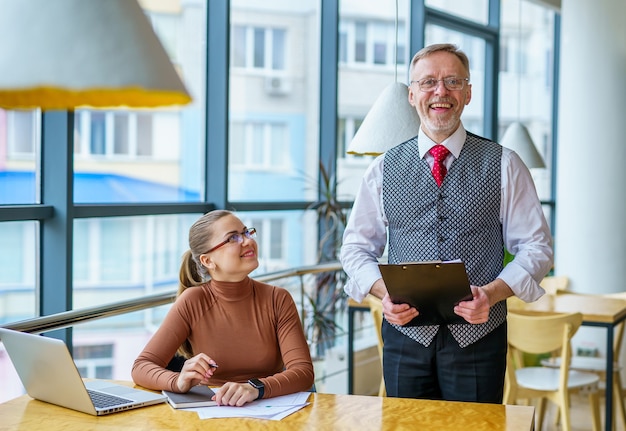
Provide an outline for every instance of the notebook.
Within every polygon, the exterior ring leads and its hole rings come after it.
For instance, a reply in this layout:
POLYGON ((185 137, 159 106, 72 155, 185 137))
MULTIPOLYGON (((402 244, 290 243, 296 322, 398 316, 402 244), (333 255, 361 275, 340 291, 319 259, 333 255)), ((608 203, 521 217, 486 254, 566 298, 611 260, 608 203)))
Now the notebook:
POLYGON ((379 264, 380 271, 391 300, 395 303, 407 303, 417 308, 420 314, 405 326, 435 325, 459 323, 467 323, 463 318, 455 314, 453 310, 455 305, 461 301, 471 299, 472 295, 464 263, 459 261, 438 262, 418 262, 398 264, 379 264))
POLYGON ((102 380, 83 381, 64 342, 57 339, 0 328, 0 338, 29 396, 35 399, 93 415, 103 415, 155 404, 165 402, 166 398, 164 395, 112 383, 102 380))
POLYGON ((167 398, 167 400, 171 406, 178 409, 182 408, 201 407, 213 406, 217 405, 217 402, 212 400, 213 396, 215 396, 215 392, 207 386, 200 385, 192 387, 187 393, 178 393, 167 391, 162 391, 167 398))

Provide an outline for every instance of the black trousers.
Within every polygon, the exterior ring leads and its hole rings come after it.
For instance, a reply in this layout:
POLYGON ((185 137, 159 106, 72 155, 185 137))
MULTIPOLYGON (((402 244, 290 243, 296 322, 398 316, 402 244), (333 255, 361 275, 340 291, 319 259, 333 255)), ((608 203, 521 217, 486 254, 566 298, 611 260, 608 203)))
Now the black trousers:
POLYGON ((507 333, 506 322, 478 341, 464 348, 460 347, 446 326, 441 326, 436 336, 427 348, 393 328, 389 323, 383 320, 382 332, 384 341, 383 370, 387 395, 393 397, 475 402, 502 403, 507 347, 507 333))

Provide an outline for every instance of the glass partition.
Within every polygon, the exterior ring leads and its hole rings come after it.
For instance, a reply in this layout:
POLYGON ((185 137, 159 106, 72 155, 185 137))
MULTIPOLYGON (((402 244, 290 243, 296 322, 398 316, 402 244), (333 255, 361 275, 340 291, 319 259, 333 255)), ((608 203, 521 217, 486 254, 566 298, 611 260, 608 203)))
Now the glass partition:
POLYGON ((38 168, 40 133, 40 110, 6 110, 0 109, 0 205, 7 204, 32 204, 40 202, 38 180, 38 168))
POLYGON ((547 201, 552 200, 553 178, 552 165, 553 121, 552 114, 555 76, 554 71, 555 54, 554 49, 555 13, 553 9, 542 6, 533 1, 519 0, 502 0, 501 18, 499 85, 499 122, 498 126, 500 139, 511 123, 519 121, 526 126, 539 153, 543 158, 546 168, 536 168, 531 170, 540 199, 547 201))
POLYGON ((229 201, 265 202, 270 201, 300 201, 317 199, 316 188, 311 189, 309 179, 317 181, 319 145, 319 76, 320 59, 319 0, 302 0, 297 2, 236 0, 230 2, 230 50, 228 197, 229 201))
POLYGON ((113 111, 82 109, 76 111, 74 135, 74 201, 78 203, 194 202, 204 200, 204 154, 206 47, 206 0, 184 1, 169 0, 160 2, 141 2, 145 12, 192 97, 194 101, 188 106, 145 110, 120 109, 113 111))
POLYGON ((178 274, 183 253, 188 247, 187 241, 189 228, 200 215, 176 215, 77 219, 74 224, 73 261, 73 308, 76 309, 129 299, 162 292, 175 291, 178 285, 178 274))
POLYGON ((0 325, 16 321, 28 319, 38 316, 38 297, 36 287, 38 283, 38 234, 39 222, 25 221, 23 222, 0 222, 0 325))
POLYGON ((408 50, 408 32, 409 0, 398 0, 398 22, 396 23, 396 2, 388 0, 382 1, 364 2, 356 0, 341 0, 339 9, 338 110, 337 153, 337 198, 342 201, 353 200, 364 172, 373 159, 373 156, 346 154, 351 141, 369 110, 386 87, 396 82, 408 83, 408 67, 412 54, 408 50))
POLYGON ((470 1, 462 0, 425 0, 425 6, 453 15, 482 24, 488 24, 488 12, 489 0, 474 0, 470 1))

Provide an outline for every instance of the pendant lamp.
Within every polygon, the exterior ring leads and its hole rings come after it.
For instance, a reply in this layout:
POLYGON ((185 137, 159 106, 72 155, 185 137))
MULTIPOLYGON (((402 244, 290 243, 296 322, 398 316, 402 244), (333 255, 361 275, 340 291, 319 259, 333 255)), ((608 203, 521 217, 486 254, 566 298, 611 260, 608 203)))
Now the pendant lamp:
POLYGON ((528 168, 545 168, 545 164, 541 156, 537 150, 533 141, 527 129, 522 123, 518 121, 511 124, 507 129, 500 142, 502 146, 509 148, 517 153, 528 168))
POLYGON ((188 104, 191 98, 142 9, 135 0, 3 0, 0 15, 0 82, 0 108, 13 109, 71 110, 81 107, 105 108, 124 107, 151 107, 188 104))
POLYGON ((395 4, 395 35, 394 60, 395 82, 387 86, 373 104, 347 149, 347 154, 370 155, 378 155, 399 144, 416 136, 419 131, 420 121, 415 108, 408 101, 408 89, 407 85, 397 82, 397 56, 398 34, 398 0, 395 4))

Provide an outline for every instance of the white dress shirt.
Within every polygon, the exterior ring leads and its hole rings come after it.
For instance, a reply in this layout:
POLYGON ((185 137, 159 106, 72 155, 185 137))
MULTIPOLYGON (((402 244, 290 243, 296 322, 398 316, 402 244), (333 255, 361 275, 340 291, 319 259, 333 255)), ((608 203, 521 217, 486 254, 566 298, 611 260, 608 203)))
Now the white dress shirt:
MULTIPOLYGON (((538 284, 553 266, 552 237, 536 192, 535 186, 529 171, 517 154, 503 146, 501 173, 501 197, 500 220, 502 224, 504 244, 507 251, 515 256, 514 260, 506 265, 498 277, 504 281, 519 298, 527 302, 535 301, 545 293, 538 284)), ((345 288, 346 293, 359 302, 368 294, 373 284, 381 277, 378 264, 387 244, 387 231, 388 223, 382 200, 382 187, 384 154, 373 161, 366 171, 357 194, 344 234, 340 257, 343 267, 349 278, 345 288)), ((448 169, 453 161, 458 158, 466 139, 466 132, 461 124, 456 132, 442 143, 450 152, 444 163, 448 169)), ((420 130, 418 137, 420 157, 425 157, 431 168, 435 159, 427 152, 436 144, 420 130)))

